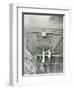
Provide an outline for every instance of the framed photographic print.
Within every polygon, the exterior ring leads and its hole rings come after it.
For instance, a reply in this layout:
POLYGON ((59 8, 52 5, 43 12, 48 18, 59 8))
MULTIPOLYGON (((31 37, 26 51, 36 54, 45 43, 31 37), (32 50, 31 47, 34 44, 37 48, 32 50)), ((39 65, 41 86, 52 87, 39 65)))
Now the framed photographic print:
POLYGON ((70 28, 70 9, 66 8, 58 8, 50 7, 46 8, 40 7, 26 7, 25 5, 21 5, 13 4, 14 5, 10 5, 10 83, 11 85, 15 85, 24 84, 27 77, 29 79, 31 76, 31 81, 33 77, 36 78, 40 76, 40 77, 44 77, 48 76, 49 77, 53 77, 54 74, 54 77, 59 76, 63 77, 67 71, 68 69, 66 66, 67 62, 65 58, 65 47, 64 49, 65 43, 65 34, 64 34, 67 29, 67 32, 70 28))

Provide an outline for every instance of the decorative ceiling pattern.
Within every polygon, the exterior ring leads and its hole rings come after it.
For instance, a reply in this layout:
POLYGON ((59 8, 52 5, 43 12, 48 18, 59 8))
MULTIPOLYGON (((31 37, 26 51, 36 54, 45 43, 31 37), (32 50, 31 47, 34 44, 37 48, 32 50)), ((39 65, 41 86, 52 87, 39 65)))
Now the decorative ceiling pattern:
POLYGON ((53 52, 62 38, 62 35, 59 35, 58 33, 58 35, 47 33, 47 35, 44 39, 41 34, 42 33, 27 33, 26 36, 27 48, 30 52, 32 55, 33 55, 39 52, 40 48, 42 51, 43 47, 44 49, 48 49, 48 48, 53 52))

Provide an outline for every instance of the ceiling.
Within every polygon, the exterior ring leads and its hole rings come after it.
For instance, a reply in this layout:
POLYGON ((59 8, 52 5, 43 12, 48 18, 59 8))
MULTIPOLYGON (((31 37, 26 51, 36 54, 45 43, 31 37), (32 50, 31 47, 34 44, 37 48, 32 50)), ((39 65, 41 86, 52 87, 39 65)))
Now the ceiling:
POLYGON ((57 53, 62 53, 63 51, 63 16, 57 15, 51 15, 47 16, 41 15, 24 15, 24 41, 26 41, 26 43, 27 47, 26 47, 30 52, 32 55, 33 55, 37 53, 44 48, 46 49, 50 48, 52 52, 55 51, 57 53), (42 32, 46 32, 46 36, 44 39, 42 36, 42 32))
POLYGON ((26 35, 27 38, 26 38, 26 42, 27 42, 27 48, 33 56, 33 55, 39 52, 41 50, 44 48, 44 49, 48 49, 49 48, 53 52, 55 49, 56 53, 59 51, 59 49, 62 49, 62 40, 63 40, 63 38, 62 35, 47 34, 47 36, 45 38, 42 38, 41 33, 28 33, 26 35), (58 48, 56 49, 56 48, 58 48), (58 49, 58 50, 57 49, 58 49))

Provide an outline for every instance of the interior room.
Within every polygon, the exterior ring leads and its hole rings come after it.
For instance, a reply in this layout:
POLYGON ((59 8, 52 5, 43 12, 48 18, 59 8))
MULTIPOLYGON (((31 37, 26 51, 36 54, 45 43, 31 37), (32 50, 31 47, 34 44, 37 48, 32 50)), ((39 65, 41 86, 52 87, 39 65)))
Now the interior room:
POLYGON ((42 15, 30 14, 24 14, 24 74, 40 74, 57 73, 63 73, 63 15, 44 15, 40 14, 42 15))

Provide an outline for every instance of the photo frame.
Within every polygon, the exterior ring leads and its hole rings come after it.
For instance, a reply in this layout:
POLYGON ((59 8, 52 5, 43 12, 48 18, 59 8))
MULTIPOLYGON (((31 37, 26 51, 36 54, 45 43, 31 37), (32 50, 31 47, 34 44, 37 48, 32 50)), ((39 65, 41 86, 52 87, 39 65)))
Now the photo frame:
MULTIPOLYGON (((68 8, 50 7, 46 8, 40 7, 30 7, 23 5, 15 4, 11 4, 10 7, 10 84, 13 85, 22 85, 26 83, 32 83, 34 80, 34 78, 39 78, 37 77, 46 78, 50 78, 50 81, 53 81, 52 77, 53 78, 59 79, 60 77, 63 78, 67 77, 69 74, 69 65, 67 59, 69 57, 65 56, 66 51, 65 49, 66 45, 65 43, 66 41, 65 32, 70 30, 70 9, 68 8), (30 78, 30 82, 29 80, 30 78)), ((42 83, 42 78, 41 81, 42 83)))

